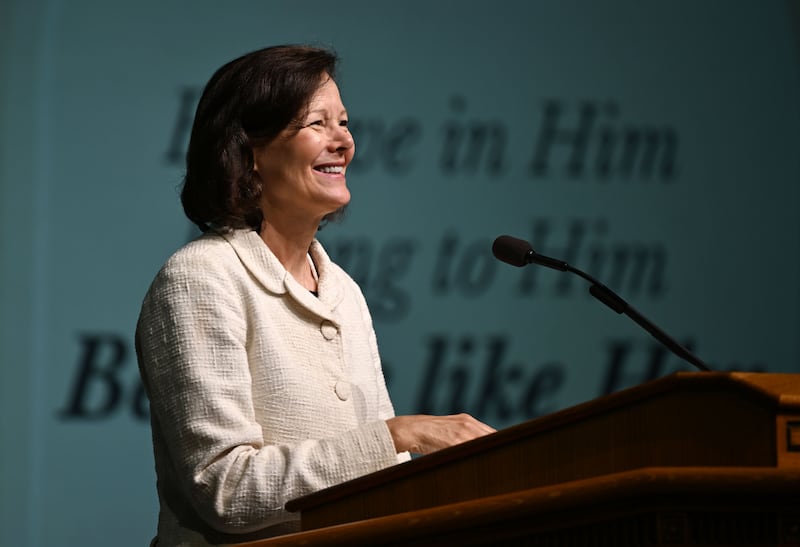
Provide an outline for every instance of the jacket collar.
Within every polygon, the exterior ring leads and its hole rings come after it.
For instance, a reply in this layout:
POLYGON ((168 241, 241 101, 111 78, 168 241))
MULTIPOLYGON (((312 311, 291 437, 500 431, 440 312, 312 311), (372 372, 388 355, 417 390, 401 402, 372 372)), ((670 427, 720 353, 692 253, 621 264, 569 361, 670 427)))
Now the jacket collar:
POLYGON ((257 281, 268 291, 276 295, 288 294, 302 306, 314 314, 338 324, 335 311, 343 298, 342 281, 337 274, 336 268, 318 240, 312 240, 309 252, 317 270, 319 298, 315 296, 298 282, 294 278, 284 267, 261 238, 256 231, 243 229, 219 234, 231 245, 244 266, 257 281))

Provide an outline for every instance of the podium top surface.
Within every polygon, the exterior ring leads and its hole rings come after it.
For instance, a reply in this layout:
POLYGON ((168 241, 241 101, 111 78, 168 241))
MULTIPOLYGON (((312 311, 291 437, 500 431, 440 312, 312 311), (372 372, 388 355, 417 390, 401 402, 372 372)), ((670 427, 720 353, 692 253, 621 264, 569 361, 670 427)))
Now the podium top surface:
MULTIPOLYGON (((728 381, 739 383, 748 389, 759 391, 773 401, 777 407, 785 409, 800 409, 800 374, 784 373, 753 373, 735 372, 733 373, 712 373, 712 375, 720 375, 728 381)), ((690 376, 695 377, 703 374, 693 373, 677 373, 676 377, 690 376)))

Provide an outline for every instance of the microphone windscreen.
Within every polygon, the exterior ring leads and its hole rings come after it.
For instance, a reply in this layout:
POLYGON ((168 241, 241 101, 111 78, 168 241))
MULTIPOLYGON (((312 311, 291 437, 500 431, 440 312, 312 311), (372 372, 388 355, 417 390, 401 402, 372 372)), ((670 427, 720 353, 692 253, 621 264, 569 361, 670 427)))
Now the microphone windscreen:
POLYGON ((528 258, 533 252, 532 245, 526 241, 507 235, 502 235, 496 238, 492 246, 493 255, 499 260, 514 266, 521 267, 526 265, 530 262, 528 258))

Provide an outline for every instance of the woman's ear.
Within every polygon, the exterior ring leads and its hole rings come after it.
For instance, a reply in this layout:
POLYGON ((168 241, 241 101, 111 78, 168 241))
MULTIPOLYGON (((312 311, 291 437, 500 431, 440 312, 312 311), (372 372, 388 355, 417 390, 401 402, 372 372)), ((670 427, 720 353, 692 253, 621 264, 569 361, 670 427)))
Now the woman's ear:
POLYGON ((250 152, 252 164, 252 171, 260 177, 257 158, 259 149, 255 146, 250 145, 250 152))

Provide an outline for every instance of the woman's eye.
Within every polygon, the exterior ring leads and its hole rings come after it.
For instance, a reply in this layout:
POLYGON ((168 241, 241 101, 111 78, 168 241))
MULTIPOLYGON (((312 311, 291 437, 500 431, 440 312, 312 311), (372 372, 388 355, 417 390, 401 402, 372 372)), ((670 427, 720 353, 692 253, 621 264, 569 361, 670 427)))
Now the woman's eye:
POLYGON ((343 127, 347 127, 349 122, 348 120, 341 120, 339 123, 339 125, 343 127))
POLYGON ((323 121, 321 120, 316 120, 311 122, 307 125, 312 126, 316 125, 320 126, 323 125, 323 121))

